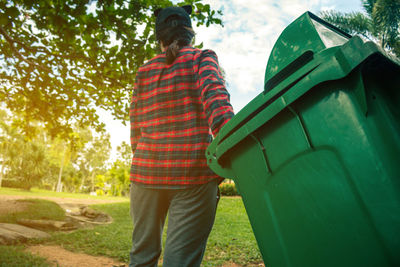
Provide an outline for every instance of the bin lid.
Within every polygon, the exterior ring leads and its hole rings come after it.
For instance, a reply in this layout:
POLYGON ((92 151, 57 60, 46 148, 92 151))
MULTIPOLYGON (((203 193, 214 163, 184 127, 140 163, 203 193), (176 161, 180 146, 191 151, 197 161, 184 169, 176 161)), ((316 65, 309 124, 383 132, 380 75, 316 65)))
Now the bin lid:
POLYGON ((297 69, 309 61, 312 55, 331 47, 342 45, 349 40, 351 36, 333 25, 326 22, 310 12, 306 12, 284 29, 275 44, 270 54, 265 73, 264 90, 269 91, 281 81, 292 74, 297 69))
POLYGON ((208 164, 213 171, 223 177, 233 177, 230 168, 225 166, 224 159, 228 151, 271 119, 315 86, 323 82, 337 80, 345 77, 359 65, 375 55, 389 64, 399 67, 399 62, 390 58, 381 48, 372 42, 364 42, 359 36, 351 37, 335 27, 323 21, 311 13, 306 12, 283 31, 271 53, 266 72, 266 89, 252 100, 225 125, 207 149, 206 154, 208 164), (293 31, 302 32, 301 36, 296 37, 293 31), (281 55, 280 59, 277 55, 281 55), (272 67, 275 63, 276 67, 272 67))

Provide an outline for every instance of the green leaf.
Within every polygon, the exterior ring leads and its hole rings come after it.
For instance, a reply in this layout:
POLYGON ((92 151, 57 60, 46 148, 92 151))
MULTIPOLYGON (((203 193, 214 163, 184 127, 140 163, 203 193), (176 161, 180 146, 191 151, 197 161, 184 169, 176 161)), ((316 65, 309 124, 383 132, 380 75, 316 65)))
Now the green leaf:
POLYGON ((13 19, 17 17, 17 15, 18 17, 20 13, 18 9, 19 8, 13 7, 9 7, 11 8, 7 8, 5 11, 6 16, 10 19, 13 19))
POLYGON ((7 25, 8 24, 9 20, 6 14, 4 13, 0 13, 0 25, 3 26, 7 25))
MULTIPOLYGON (((159 52, 154 33, 154 18, 151 12, 158 6, 168 6, 173 4, 170 0, 152 1, 136 1, 118 0, 96 1, 96 8, 89 13, 88 5, 91 1, 43 1, 22 0, 13 2, 13 7, 1 6, 0 23, 14 42, 0 38, 0 49, 5 58, 3 67, 9 71, 0 71, 0 77, 5 84, 9 84, 11 89, 7 91, 7 97, 0 96, 2 103, 14 113, 29 113, 29 119, 41 121, 52 135, 64 135, 71 130, 71 122, 75 121, 101 129, 103 125, 96 114, 96 110, 89 108, 99 103, 102 108, 110 109, 116 119, 122 120, 126 119, 128 98, 126 93, 133 83, 138 67, 159 52), (109 32, 114 32, 120 43, 112 43, 109 32), (135 28, 139 25, 145 25, 144 31, 138 34, 135 28), (131 27, 127 22, 128 18, 133 22, 131 27), (28 20, 30 21, 28 25, 22 25, 28 20), (12 45, 17 52, 11 50, 12 45)), ((203 4, 201 0, 185 0, 175 4, 180 5, 187 3, 197 7, 192 19, 199 25, 221 24, 221 18, 215 16, 221 12, 212 10, 210 5, 203 4)), ((29 124, 24 119, 20 124, 29 124)))

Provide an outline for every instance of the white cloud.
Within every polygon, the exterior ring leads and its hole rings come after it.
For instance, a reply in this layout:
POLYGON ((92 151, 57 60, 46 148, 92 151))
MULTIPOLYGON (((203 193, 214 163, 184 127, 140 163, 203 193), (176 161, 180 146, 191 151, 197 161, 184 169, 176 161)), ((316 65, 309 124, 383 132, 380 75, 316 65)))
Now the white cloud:
MULTIPOLYGON (((207 0, 203 2, 211 5, 212 9, 222 9, 224 14, 222 18, 225 26, 223 27, 213 25, 208 28, 204 26, 195 29, 197 43, 204 42, 204 48, 212 49, 217 53, 221 65, 226 73, 226 80, 231 97, 232 104, 236 113, 263 90, 265 70, 270 53, 277 39, 286 26, 306 11, 310 11, 316 14, 321 10, 333 9, 344 12, 361 11, 361 0, 268 0, 264 1, 254 0, 207 0)), ((121 140, 126 140, 128 132, 127 127, 117 127, 116 123, 111 121, 110 126, 112 139, 116 140, 113 144, 119 144, 121 140)))
POLYGON ((223 10, 223 18, 224 27, 216 26, 207 27, 203 26, 196 29, 197 34, 196 38, 197 42, 203 42, 205 48, 209 48, 213 50, 217 53, 221 66, 225 69, 228 88, 232 97, 232 103, 236 110, 243 106, 242 99, 244 94, 251 99, 263 90, 264 78, 264 73, 270 53, 277 39, 286 26, 307 11, 317 13, 330 7, 345 6, 353 6, 358 9, 360 0, 283 0, 266 1, 252 0, 208 0, 204 2, 210 4, 213 9, 219 9, 223 10), (236 98, 235 93, 242 97, 236 98))

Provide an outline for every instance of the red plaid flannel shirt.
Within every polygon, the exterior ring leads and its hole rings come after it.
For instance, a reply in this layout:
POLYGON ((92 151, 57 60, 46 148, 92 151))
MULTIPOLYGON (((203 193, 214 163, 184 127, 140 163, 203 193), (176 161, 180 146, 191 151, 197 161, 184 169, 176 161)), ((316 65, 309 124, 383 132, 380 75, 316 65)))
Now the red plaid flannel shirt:
POLYGON ((219 66, 216 54, 210 50, 200 50, 188 46, 181 49, 177 58, 170 66, 165 64, 165 53, 158 55, 140 67, 137 73, 135 86, 132 97, 130 113, 131 133, 131 143, 133 155, 130 178, 133 182, 164 187, 183 186, 206 183, 219 177, 209 169, 205 156, 205 151, 212 139, 212 134, 215 136, 223 125, 233 116, 233 111, 219 66))

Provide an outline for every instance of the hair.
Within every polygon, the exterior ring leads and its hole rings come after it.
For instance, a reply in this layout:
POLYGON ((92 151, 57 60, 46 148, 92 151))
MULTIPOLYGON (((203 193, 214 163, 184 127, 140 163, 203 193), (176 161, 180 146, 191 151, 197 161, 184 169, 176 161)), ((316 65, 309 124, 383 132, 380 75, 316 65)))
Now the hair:
POLYGON ((167 47, 166 52, 166 64, 172 64, 175 60, 178 55, 179 51, 181 48, 190 44, 195 34, 192 28, 187 27, 183 26, 176 26, 178 27, 169 28, 165 30, 161 34, 160 42, 162 42, 163 46, 167 47))

